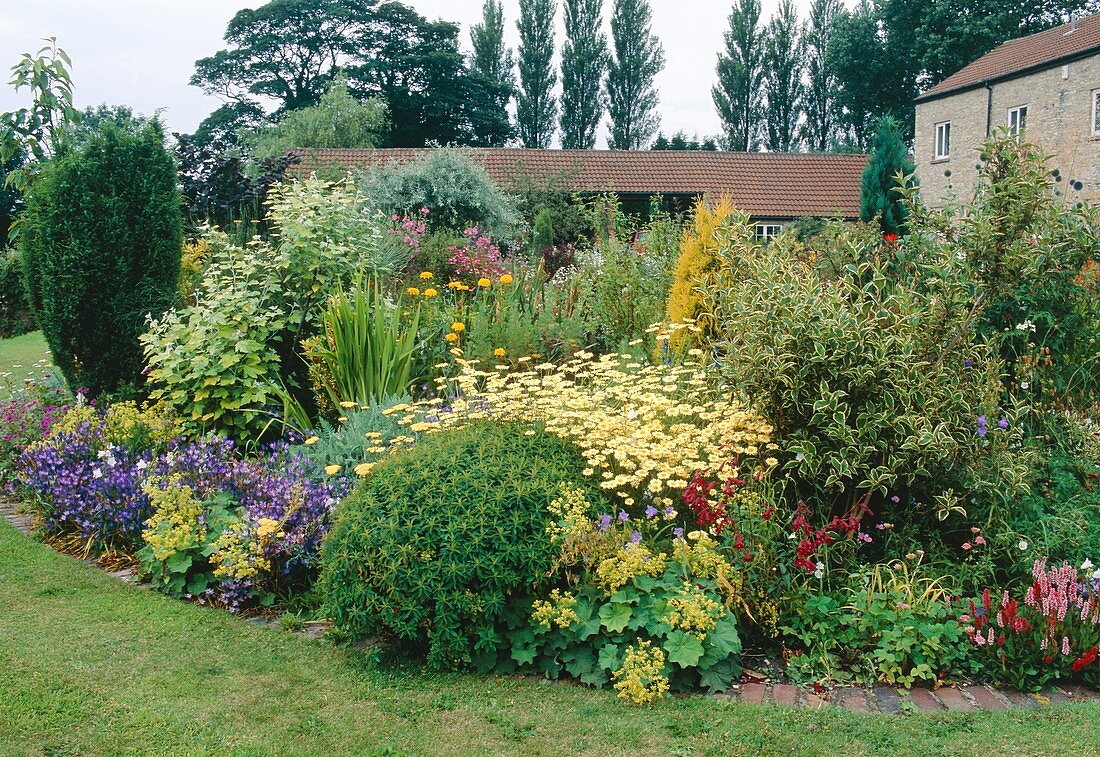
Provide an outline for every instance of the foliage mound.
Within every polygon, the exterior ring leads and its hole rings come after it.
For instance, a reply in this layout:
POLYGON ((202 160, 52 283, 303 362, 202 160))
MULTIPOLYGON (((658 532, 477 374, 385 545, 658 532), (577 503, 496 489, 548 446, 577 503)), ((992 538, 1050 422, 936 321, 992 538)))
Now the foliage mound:
MULTIPOLYGON (((22 274, 21 255, 14 249, 0 249, 0 338, 6 339, 27 333, 35 328, 34 318, 27 297, 22 274)), ((0 226, 4 225, 4 219, 0 217, 0 226)), ((6 226, 1 231, 6 232, 6 226)))
POLYGON ((502 642, 501 627, 511 602, 523 597, 545 580, 555 554, 546 537, 550 503, 561 483, 582 480, 583 460, 571 443, 518 425, 481 422, 456 431, 429 436, 406 452, 398 453, 379 463, 357 491, 338 506, 322 555, 322 584, 327 610, 338 628, 355 636, 376 632, 426 649, 429 662, 438 667, 457 667, 472 663, 483 669, 494 666, 502 642))

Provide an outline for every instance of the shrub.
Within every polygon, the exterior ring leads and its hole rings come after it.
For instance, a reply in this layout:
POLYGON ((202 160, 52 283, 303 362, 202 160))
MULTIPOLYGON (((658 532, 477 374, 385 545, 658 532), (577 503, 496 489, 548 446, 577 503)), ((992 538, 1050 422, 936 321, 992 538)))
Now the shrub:
POLYGON ((0 339, 5 339, 21 335, 35 330, 36 326, 27 296, 22 273, 21 255, 15 249, 0 249, 0 339))
POLYGON ((1026 484, 1027 456, 1008 449, 1019 440, 1018 410, 1001 407, 999 361, 974 336, 967 300, 969 289, 954 256, 933 252, 906 267, 857 232, 831 241, 848 261, 818 274, 782 243, 763 249, 741 241, 720 248, 724 274, 706 287, 706 307, 720 336, 721 371, 728 384, 743 392, 775 428, 797 495, 826 517, 843 513, 868 493, 873 493, 872 510, 885 519, 904 523, 914 518, 929 527, 955 513, 968 512, 977 520, 996 512, 1026 484))
POLYGON ((860 210, 861 219, 866 222, 877 221, 883 234, 899 235, 905 233, 908 210, 902 195, 897 189, 897 179, 899 172, 906 177, 906 182, 911 183, 915 168, 909 155, 898 124, 893 118, 886 116, 878 120, 870 148, 871 154, 862 175, 860 210))
POLYGON ((79 150, 63 154, 47 164, 27 195, 27 208, 21 241, 31 303, 56 362, 71 387, 87 387, 93 396, 132 389, 144 382, 142 352, 138 339, 150 314, 158 318, 176 299, 182 244, 181 202, 173 158, 165 148, 162 128, 154 121, 137 132, 128 132, 107 121, 79 150))
MULTIPOLYGON (((684 231, 679 257, 676 264, 666 311, 668 321, 674 325, 704 320, 703 301, 698 289, 713 280, 719 268, 718 248, 732 240, 747 245, 754 237, 755 231, 749 224, 748 216, 734 210, 730 198, 722 198, 711 208, 703 199, 696 203, 692 224, 684 231)), ((679 353, 686 351, 688 334, 681 330, 671 335, 668 347, 679 353)))
POLYGON ((331 532, 324 542, 322 580, 326 608, 338 628, 354 636, 377 632, 427 649, 429 662, 439 667, 456 667, 473 662, 484 669, 493 666, 502 643, 501 625, 509 599, 525 596, 545 581, 554 553, 545 536, 549 505, 561 483, 580 480, 584 462, 570 443, 541 432, 510 424, 477 423, 460 430, 428 437, 406 452, 397 453, 380 463, 355 493, 338 506, 331 532))
POLYGON ((518 218, 514 200, 493 183, 483 168, 462 151, 453 149, 436 149, 424 153, 408 163, 394 167, 380 167, 365 172, 359 179, 373 206, 389 213, 413 213, 424 207, 428 208, 437 231, 443 228, 458 230, 477 225, 484 226, 496 239, 509 239, 513 235, 518 218))
POLYGON ((322 304, 333 291, 350 285, 367 270, 397 270, 405 264, 411 250, 383 243, 389 230, 387 218, 364 208, 362 195, 353 187, 312 180, 275 188, 270 213, 275 235, 271 242, 254 242, 244 247, 233 244, 225 234, 209 230, 202 236, 209 249, 208 262, 196 290, 194 305, 169 312, 151 324, 143 339, 153 398, 166 401, 198 429, 222 431, 240 439, 260 433, 271 421, 273 405, 284 385, 304 396, 308 383, 307 367, 296 352, 301 341, 321 332, 322 304))

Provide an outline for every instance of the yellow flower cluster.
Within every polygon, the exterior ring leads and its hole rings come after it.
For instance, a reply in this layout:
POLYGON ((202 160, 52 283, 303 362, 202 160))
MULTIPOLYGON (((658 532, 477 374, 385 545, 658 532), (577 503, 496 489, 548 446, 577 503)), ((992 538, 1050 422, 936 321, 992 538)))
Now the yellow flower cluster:
POLYGON ((143 540, 151 549, 155 559, 163 563, 181 550, 190 548, 202 543, 205 535, 201 520, 203 509, 202 504, 196 497, 191 487, 181 483, 179 476, 173 476, 164 481, 149 480, 141 487, 149 498, 153 513, 146 522, 146 526, 142 533, 143 540))
POLYGON ((532 621, 537 624, 549 629, 552 624, 557 624, 559 628, 564 629, 579 621, 579 617, 573 609, 577 602, 576 597, 568 592, 562 593, 557 588, 551 591, 549 600, 536 600, 533 604, 532 621))
POLYGON ((110 445, 146 448, 162 446, 183 433, 183 429, 179 419, 173 415, 167 405, 160 404, 139 408, 136 403, 128 401, 112 404, 101 419, 96 409, 86 404, 74 406, 64 413, 52 427, 51 433, 74 433, 82 423, 89 423, 95 426, 102 423, 105 441, 110 445))
POLYGON ((700 641, 704 641, 707 633, 715 627, 718 620, 725 616, 725 611, 721 605, 708 597, 704 592, 689 581, 684 583, 679 595, 669 599, 666 611, 661 620, 675 629, 679 629, 695 635, 700 641))
POLYGON ((214 576, 241 579, 252 579, 270 571, 272 567, 264 549, 275 539, 285 537, 281 522, 268 518, 260 518, 253 527, 242 521, 227 528, 214 544, 214 552, 210 559, 215 567, 214 576))
POLYGON ((664 651, 658 647, 654 647, 649 641, 641 641, 636 647, 632 645, 627 648, 622 667, 612 674, 618 698, 638 704, 648 704, 663 696, 669 689, 669 679, 663 675, 666 658, 664 651))
POLYGON ((554 541, 565 541, 583 538, 594 530, 593 524, 588 514, 591 507, 582 488, 563 483, 560 487, 561 495, 548 505, 549 512, 556 517, 557 521, 547 526, 547 532, 554 541))
POLYGON ((692 576, 724 581, 728 584, 738 579, 735 569, 717 550, 718 544, 704 531, 692 531, 688 539, 676 539, 673 548, 673 560, 684 565, 692 576))
POLYGON ((438 412, 445 400, 438 398, 394 409, 408 414, 400 421, 423 433, 459 426, 479 418, 540 423, 551 433, 576 442, 587 463, 585 475, 599 478, 601 487, 615 494, 628 507, 641 497, 665 506, 673 505, 696 470, 714 468, 736 454, 755 455, 769 440, 772 430, 762 418, 712 391, 704 370, 687 366, 655 366, 641 363, 628 356, 612 354, 598 358, 583 351, 561 366, 545 363, 514 373, 479 370, 476 361, 456 360, 461 372, 451 379, 441 379, 441 396, 454 396, 450 412, 438 412))
POLYGON ((636 577, 644 575, 654 577, 661 575, 664 571, 667 559, 665 552, 655 554, 642 544, 627 543, 622 549, 616 551, 609 557, 600 562, 596 572, 596 584, 602 588, 610 595, 636 577))

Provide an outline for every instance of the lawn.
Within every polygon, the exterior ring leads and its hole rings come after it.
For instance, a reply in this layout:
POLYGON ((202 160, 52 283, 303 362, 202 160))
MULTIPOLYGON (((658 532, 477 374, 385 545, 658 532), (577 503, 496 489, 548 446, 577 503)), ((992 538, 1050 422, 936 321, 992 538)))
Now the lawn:
POLYGON ((618 702, 610 692, 527 679, 433 674, 414 667, 378 662, 373 656, 252 624, 222 612, 186 604, 124 584, 29 539, 0 522, 0 691, 0 754, 224 753, 241 754, 557 754, 822 754, 1080 754, 1100 749, 1095 727, 1100 705, 1071 705, 1042 711, 925 716, 863 716, 845 711, 800 711, 745 705, 704 697, 670 700, 645 709, 618 702))
POLYGON ((0 397, 6 397, 9 392, 9 386, 20 387, 25 379, 34 376, 40 376, 50 359, 49 352, 41 332, 34 332, 10 339, 0 340, 0 397))

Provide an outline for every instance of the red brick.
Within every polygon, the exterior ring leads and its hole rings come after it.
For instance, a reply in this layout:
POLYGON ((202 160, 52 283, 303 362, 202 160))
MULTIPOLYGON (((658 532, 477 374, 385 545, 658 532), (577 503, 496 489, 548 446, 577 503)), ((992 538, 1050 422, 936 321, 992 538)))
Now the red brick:
POLYGON ((811 691, 804 691, 804 697, 803 706, 812 709, 820 709, 828 705, 827 700, 811 691))
POLYGON ((796 706, 798 701, 798 689, 794 686, 777 684, 772 687, 772 697, 775 704, 779 706, 796 706))
POLYGON ((840 706, 857 712, 868 713, 875 712, 868 700, 867 693, 864 689, 858 688, 847 687, 845 688, 837 689, 834 693, 836 703, 840 706))
POLYGON ((763 701, 767 688, 765 684, 755 683, 747 683, 742 686, 742 694, 741 698, 743 702, 754 704, 758 704, 763 701))
POLYGON ((980 708, 988 710, 1002 710, 1006 708, 1005 703, 992 691, 989 688, 981 686, 972 686, 965 688, 966 692, 972 696, 980 708))
POLYGON ((920 710, 926 712, 937 712, 943 710, 943 706, 928 689, 920 688, 915 688, 910 691, 909 696, 910 701, 920 710))
POLYGON ((873 694, 876 702, 880 710, 887 714, 897 714, 901 713, 903 709, 900 696, 892 686, 879 686, 874 687, 873 694))
POLYGON ((1040 703, 1032 696, 1015 690, 1006 689, 1001 692, 1014 708, 1033 709, 1040 707, 1040 703))
POLYGON ((955 711, 971 711, 975 708, 962 694, 960 690, 954 687, 944 687, 937 690, 937 696, 947 709, 955 711))

